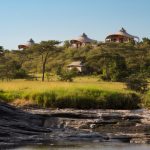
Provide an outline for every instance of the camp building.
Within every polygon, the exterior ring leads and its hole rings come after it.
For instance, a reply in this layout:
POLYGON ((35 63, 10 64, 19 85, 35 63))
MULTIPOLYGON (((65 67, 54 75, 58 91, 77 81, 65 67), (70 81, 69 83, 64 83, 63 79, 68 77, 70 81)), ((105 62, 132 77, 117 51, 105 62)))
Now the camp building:
POLYGON ((88 44, 92 44, 90 43, 94 42, 94 40, 89 38, 84 32, 82 35, 78 37, 71 40, 70 42, 72 46, 78 48, 84 46, 88 44))
POLYGON ((25 44, 22 44, 18 45, 19 50, 20 49, 24 49, 28 48, 36 43, 34 41, 32 38, 25 44))
POLYGON ((73 62, 67 66, 68 70, 71 70, 75 68, 75 70, 76 68, 78 72, 83 72, 84 66, 81 61, 77 61, 73 62))
POLYGON ((132 34, 127 33, 127 31, 123 28, 118 32, 107 36, 105 40, 106 44, 108 42, 123 43, 135 42, 139 42, 139 37, 131 35, 132 34))

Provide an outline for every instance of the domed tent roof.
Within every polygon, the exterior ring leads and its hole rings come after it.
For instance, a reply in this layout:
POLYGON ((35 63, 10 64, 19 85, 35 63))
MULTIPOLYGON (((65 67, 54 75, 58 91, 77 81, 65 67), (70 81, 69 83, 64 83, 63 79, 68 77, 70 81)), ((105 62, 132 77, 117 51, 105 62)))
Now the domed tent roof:
POLYGON ((20 49, 24 49, 28 48, 36 43, 34 41, 32 38, 28 41, 26 42, 28 43, 18 45, 19 50, 20 49))
POLYGON ((84 32, 82 35, 76 38, 71 40, 70 42, 72 43, 77 42, 86 43, 90 43, 94 41, 95 40, 90 39, 84 32))
POLYGON ((28 46, 34 45, 35 43, 33 39, 31 38, 27 43, 28 46))
POLYGON ((123 36, 131 39, 135 39, 136 38, 139 42, 139 37, 131 35, 128 33, 127 32, 123 27, 121 30, 114 34, 112 34, 106 37, 106 40, 113 36, 123 36))

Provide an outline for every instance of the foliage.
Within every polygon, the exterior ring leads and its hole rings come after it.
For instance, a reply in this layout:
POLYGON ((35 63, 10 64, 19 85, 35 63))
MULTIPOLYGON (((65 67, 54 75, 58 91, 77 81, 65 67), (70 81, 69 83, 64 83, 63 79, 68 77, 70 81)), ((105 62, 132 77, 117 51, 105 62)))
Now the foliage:
POLYGON ((149 108, 150 110, 150 92, 149 92, 145 94, 142 99, 142 103, 144 108, 149 108))
MULTIPOLYGON (((119 44, 113 43, 105 43, 99 44, 94 47, 90 45, 76 49, 77 48, 71 48, 68 40, 62 46, 58 46, 59 42, 57 41, 43 41, 40 43, 30 47, 29 49, 18 51, 15 50, 11 51, 7 51, 1 48, 0 57, 0 64, 3 69, 7 68, 7 64, 9 64, 8 66, 14 65, 13 70, 18 70, 22 69, 26 71, 27 74, 34 73, 36 74, 43 73, 42 80, 44 80, 46 71, 47 72, 55 71, 58 76, 60 74, 61 70, 65 68, 70 62, 75 61, 83 61, 85 69, 84 75, 99 74, 104 80, 113 81, 123 81, 125 77, 128 77, 133 74, 137 74, 144 73, 150 76, 150 47, 148 43, 149 39, 144 39, 141 43, 134 45, 130 43, 123 43, 119 44)), ((8 71, 11 67, 8 67, 8 71)), ((10 77, 13 78, 13 76, 10 77)), ((2 74, 1 77, 2 79, 2 74)))
POLYGON ((4 92, 6 91, 0 92, 0 98, 1 98, 6 101, 11 101, 17 99, 28 100, 32 100, 33 104, 42 107, 47 108, 51 107, 52 108, 66 108, 85 109, 135 109, 140 108, 141 104, 141 100, 139 96, 137 94, 133 93, 121 93, 117 92, 100 90, 92 89, 77 89, 79 88, 72 90, 63 90, 47 91, 39 92, 25 93, 22 91, 16 91, 4 92))
POLYGON ((24 79, 29 77, 28 72, 27 74, 26 70, 23 69, 19 69, 15 71, 14 78, 17 79, 24 79))
POLYGON ((66 40, 65 42, 64 40, 64 45, 63 46, 64 48, 68 48, 71 47, 70 41, 66 40))
POLYGON ((51 54, 52 56, 52 53, 56 53, 57 51, 57 47, 55 46, 61 43, 58 41, 50 40, 52 41, 43 41, 39 44, 37 44, 33 45, 30 49, 30 51, 32 51, 34 55, 38 55, 41 56, 42 70, 42 80, 43 82, 45 78, 45 74, 47 61, 51 54))
POLYGON ((116 83, 113 81, 124 81, 124 79, 129 78, 126 82, 128 89, 145 94, 142 103, 145 106, 150 107, 150 93, 146 93, 148 89, 148 84, 147 80, 150 76, 150 40, 144 37, 143 41, 137 44, 129 43, 100 43, 95 46, 89 45, 77 49, 75 48, 71 48, 68 40, 62 46, 58 46, 60 42, 58 41, 44 41, 29 48, 21 51, 17 50, 9 51, 0 46, 0 80, 10 80, 18 78, 29 78, 42 73, 42 79, 44 82, 45 76, 49 82, 52 78, 50 73, 55 72, 61 81, 74 81, 73 83, 59 82, 54 83, 50 82, 44 83, 36 81, 37 82, 24 82, 18 83, 16 81, 12 81, 10 86, 9 81, 5 86, 5 82, 1 82, 0 98, 1 98, 7 101, 11 101, 17 99, 28 99, 33 100, 33 103, 44 107, 74 108, 103 108, 126 109, 133 109, 141 106, 140 95, 124 90, 124 83, 116 83), (83 79, 78 81, 75 77, 79 74, 74 69, 71 71, 65 69, 68 64, 73 61, 79 61, 83 61, 86 71, 82 73, 85 79, 85 76, 98 75, 104 80, 114 82, 97 82, 98 78, 94 77, 94 83, 89 83, 88 76, 85 82, 83 79), (11 92, 8 89, 13 85, 11 92), (144 78, 140 76, 141 74, 145 76, 144 78), (122 87, 120 89, 116 86, 122 87), (133 75, 136 74, 136 77, 133 75))
POLYGON ((60 74, 59 75, 59 80, 61 81, 65 81, 72 82, 74 77, 76 76, 76 72, 73 70, 62 70, 60 74))
POLYGON ((102 73, 101 77, 103 80, 110 81, 121 81, 125 78, 127 70, 126 63, 124 57, 119 56, 121 55, 115 54, 109 54, 105 53, 107 54, 102 54, 100 60, 101 58, 102 68, 102 73))
POLYGON ((128 78, 126 82, 127 88, 133 90, 137 92, 144 93, 148 91, 148 84, 147 80, 142 77, 138 76, 132 76, 128 78))
POLYGON ((150 39, 148 38, 144 38, 142 39, 144 44, 150 45, 150 39))
POLYGON ((5 79, 8 80, 12 80, 10 79, 14 78, 15 72, 15 70, 17 70, 16 62, 4 56, 3 57, 2 59, 1 57, 0 63, 1 61, 0 66, 0 71, 1 69, 0 73, 0 77, 3 81, 5 79))

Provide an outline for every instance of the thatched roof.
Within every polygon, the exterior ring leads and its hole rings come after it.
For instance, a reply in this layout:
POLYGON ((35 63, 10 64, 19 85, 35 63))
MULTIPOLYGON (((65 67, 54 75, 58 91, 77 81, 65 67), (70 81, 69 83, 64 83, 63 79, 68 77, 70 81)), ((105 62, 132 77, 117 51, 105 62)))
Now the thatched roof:
POLYGON ((82 67, 83 65, 81 61, 76 61, 74 62, 73 62, 66 67, 82 67))
POLYGON ((106 39, 108 39, 112 37, 113 36, 123 36, 131 39, 135 39, 136 38, 139 42, 139 37, 131 35, 132 34, 127 33, 127 32, 123 27, 121 30, 114 34, 112 34, 106 37, 106 39))
POLYGON ((86 43, 90 43, 94 41, 95 40, 90 39, 84 32, 82 35, 76 38, 71 40, 70 42, 72 43, 77 42, 86 43))

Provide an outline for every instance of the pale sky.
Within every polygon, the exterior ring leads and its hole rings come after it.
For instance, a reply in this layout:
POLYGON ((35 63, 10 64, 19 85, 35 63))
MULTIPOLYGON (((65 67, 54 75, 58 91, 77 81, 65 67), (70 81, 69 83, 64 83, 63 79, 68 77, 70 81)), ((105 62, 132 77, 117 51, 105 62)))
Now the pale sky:
POLYGON ((140 38, 145 37, 150 37, 150 0, 0 0, 0 19, 1 17, 0 26, 0 45, 7 49, 17 49, 18 44, 26 43, 30 38, 34 38, 35 42, 39 42, 43 40, 61 40, 59 41, 69 40, 80 35, 84 32, 91 38, 99 41, 103 41, 108 34, 116 32, 123 26, 130 34, 139 36, 140 38))

